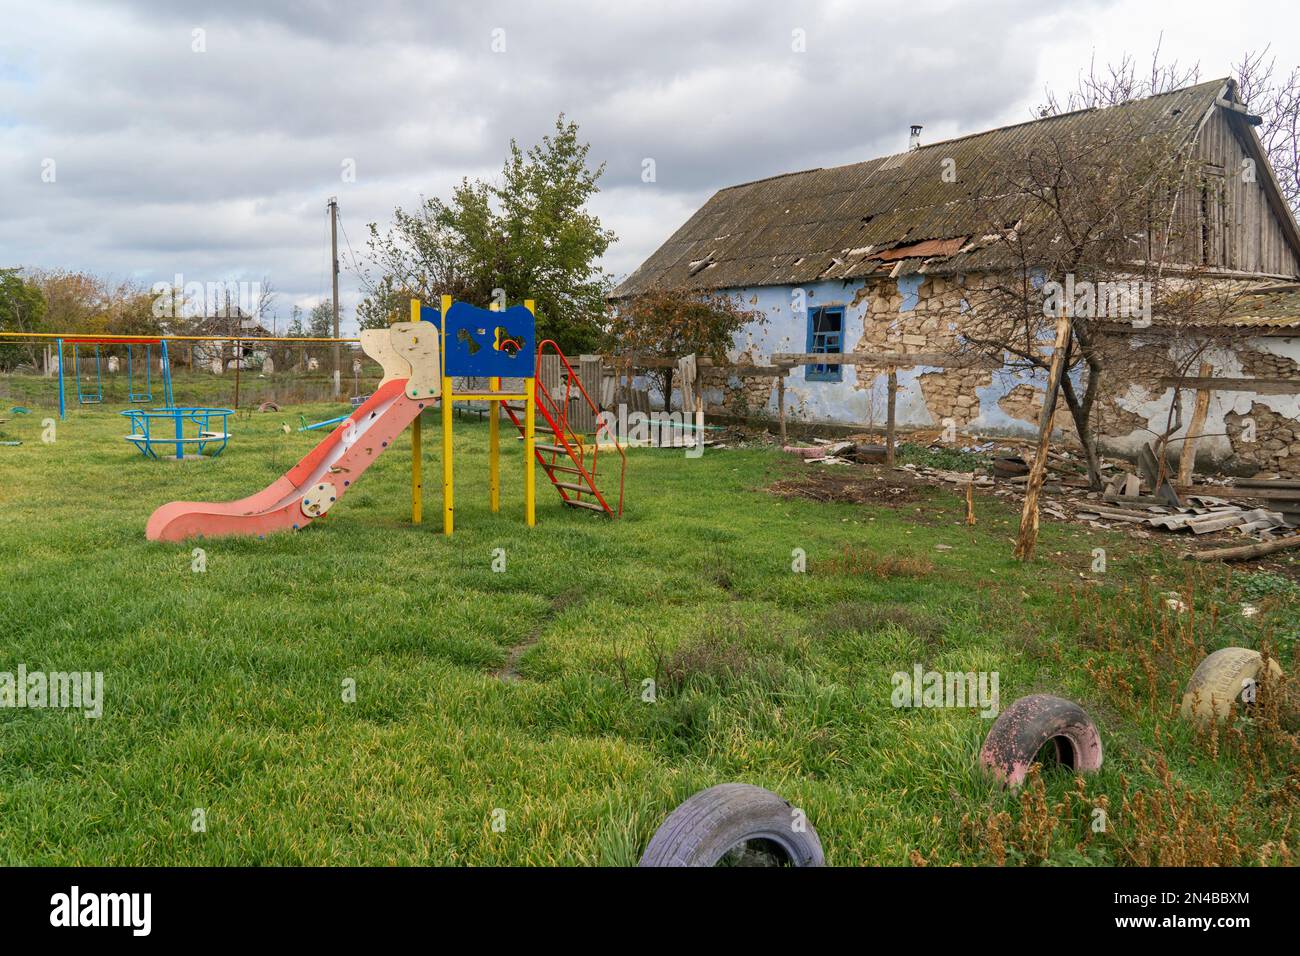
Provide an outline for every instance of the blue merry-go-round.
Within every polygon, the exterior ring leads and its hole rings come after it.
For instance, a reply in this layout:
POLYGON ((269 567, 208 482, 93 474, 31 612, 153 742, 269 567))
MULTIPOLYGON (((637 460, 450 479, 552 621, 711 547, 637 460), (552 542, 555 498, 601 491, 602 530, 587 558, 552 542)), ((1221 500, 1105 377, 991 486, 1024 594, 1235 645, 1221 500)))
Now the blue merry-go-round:
POLYGON ((232 409, 200 407, 168 407, 170 408, 128 409, 119 413, 131 420, 131 433, 124 437, 147 457, 160 458, 157 449, 162 449, 165 456, 173 456, 179 460, 191 455, 216 457, 224 450, 229 437, 228 418, 234 413, 232 409))

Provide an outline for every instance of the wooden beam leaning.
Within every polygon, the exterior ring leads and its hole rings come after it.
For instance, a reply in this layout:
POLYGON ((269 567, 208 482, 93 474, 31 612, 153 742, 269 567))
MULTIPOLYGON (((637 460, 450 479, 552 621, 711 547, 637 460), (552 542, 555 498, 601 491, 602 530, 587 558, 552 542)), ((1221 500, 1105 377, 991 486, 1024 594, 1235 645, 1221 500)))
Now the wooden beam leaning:
POLYGON ((1045 478, 1052 427, 1055 415, 1057 396, 1065 369, 1065 359, 1071 336, 1072 328, 1069 312, 1065 310, 1057 320, 1055 340, 1050 366, 1049 379, 1040 420, 1037 450, 1028 478, 1025 501, 1014 556, 1021 561, 1032 561, 1038 535, 1039 521, 1038 501, 1045 478))
MULTIPOLYGON (((787 366, 763 365, 748 363, 715 362, 706 357, 697 357, 697 368, 721 368, 744 375, 780 377, 787 375, 791 369, 787 366)), ((659 356, 628 354, 609 356, 612 366, 617 369, 646 368, 677 368, 678 359, 659 356)))
MULTIPOLYGON (((1189 486, 1192 482, 1197 444, 1206 422, 1211 394, 1211 388, 1198 388, 1196 392, 1195 405, 1179 457, 1178 482, 1179 486, 1189 486)), ((1212 377, 1213 366, 1207 362, 1202 362, 1199 371, 1202 378, 1212 377)))
MULTIPOLYGON (((734 372, 739 375, 760 376, 785 376, 795 366, 811 364, 828 364, 875 367, 902 367, 928 366, 942 368, 1001 368, 1005 364, 992 357, 976 352, 965 354, 933 352, 903 353, 881 352, 852 352, 848 353, 772 353, 769 365, 741 362, 716 362, 706 357, 697 357, 697 366, 703 368, 719 368, 734 372)), ((660 356, 624 353, 615 357, 617 361, 629 366, 643 368, 667 368, 676 366, 678 359, 660 356)))

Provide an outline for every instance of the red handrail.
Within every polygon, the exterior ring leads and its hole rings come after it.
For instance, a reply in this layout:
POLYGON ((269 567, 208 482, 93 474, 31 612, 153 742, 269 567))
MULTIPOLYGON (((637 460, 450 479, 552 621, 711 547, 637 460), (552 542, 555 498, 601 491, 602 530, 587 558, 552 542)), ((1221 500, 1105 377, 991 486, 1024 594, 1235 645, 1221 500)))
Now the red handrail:
POLYGON ((159 344, 164 340, 160 338, 128 337, 107 335, 97 335, 66 337, 62 340, 64 344, 115 344, 146 345, 159 344))
MULTIPOLYGON (((538 405, 553 431, 588 480, 592 493, 607 511, 612 510, 595 486, 601 432, 599 408, 586 391, 580 378, 556 343, 548 339, 538 345, 535 372, 535 393, 538 400, 538 405), (586 474, 581 454, 575 455, 566 437, 571 430, 568 424, 568 406, 575 382, 579 392, 591 410, 597 423, 590 476, 586 474), (552 348, 562 364, 566 375, 563 407, 559 407, 544 383, 541 374, 542 355, 548 346, 552 348), (552 416, 550 408, 555 410, 556 416, 552 416)), ((606 425, 605 429, 621 459, 617 515, 622 516, 623 500, 627 458, 625 452, 614 433, 606 425)))

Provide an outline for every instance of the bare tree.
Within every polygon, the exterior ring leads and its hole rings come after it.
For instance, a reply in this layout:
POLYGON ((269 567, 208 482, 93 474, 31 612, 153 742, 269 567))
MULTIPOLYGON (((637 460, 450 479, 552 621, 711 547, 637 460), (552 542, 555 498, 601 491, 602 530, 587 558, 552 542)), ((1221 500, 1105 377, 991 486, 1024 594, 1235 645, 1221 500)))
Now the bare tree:
POLYGON ((1063 100, 1050 88, 1046 89, 1044 103, 1036 110, 1040 118, 1083 109, 1103 108, 1175 90, 1198 82, 1200 75, 1199 63, 1184 67, 1176 61, 1162 62, 1162 34, 1158 39, 1147 67, 1139 73, 1136 57, 1126 52, 1117 63, 1099 66, 1094 56, 1089 62, 1088 70, 1080 72, 1074 89, 1069 91, 1063 100))
POLYGON ((269 277, 264 275, 257 285, 257 295, 251 303, 251 315, 259 324, 263 324, 268 314, 271 310, 278 295, 269 277))
POLYGON ((1300 161, 1296 158, 1300 145, 1300 66, 1284 72, 1279 69, 1267 46, 1259 52, 1244 54, 1234 68, 1241 98, 1262 121, 1256 130, 1276 175, 1282 193, 1293 212, 1300 212, 1300 161))
POLYGON ((1166 213, 1187 173, 1180 129, 1153 129, 1140 118, 1115 109, 1105 122, 1084 127, 1050 124, 1020 155, 993 160, 985 171, 977 199, 989 224, 980 256, 984 266, 967 280, 971 310, 961 323, 965 343, 1006 362, 1012 373, 1046 374, 1051 364, 1057 320, 1064 310, 1071 319, 1061 390, 1085 453, 1091 483, 1099 488, 1101 479, 1095 414, 1115 352, 1107 346, 1117 319, 1138 326, 1148 324, 1162 290, 1166 262, 1181 246, 1177 232, 1183 226, 1166 213))
POLYGON ((1184 454, 1195 455, 1195 444, 1188 441, 1190 437, 1209 437, 1202 433, 1195 436, 1184 433, 1182 440, 1174 438, 1189 425, 1182 399, 1191 379, 1199 378, 1203 368, 1238 350, 1253 333, 1230 320, 1239 312, 1243 293, 1249 290, 1240 283, 1217 280, 1200 274, 1198 270, 1165 280, 1163 293, 1156 305, 1160 320, 1146 336, 1134 330, 1118 330, 1112 339, 1114 352, 1120 353, 1112 364, 1123 369, 1127 380, 1148 382, 1158 391, 1171 387, 1170 403, 1161 430, 1138 426, 1152 436, 1152 445, 1160 470, 1161 481, 1166 475, 1170 449, 1176 447, 1181 465, 1184 454))
MULTIPOLYGON (((1262 120, 1256 132, 1276 174, 1283 196, 1293 212, 1300 214, 1300 67, 1280 68, 1269 44, 1261 50, 1245 52, 1231 68, 1242 102, 1262 120)), ((1041 118, 1075 110, 1117 105, 1133 100, 1170 91, 1200 81, 1200 64, 1185 66, 1176 61, 1162 62, 1162 36, 1157 42, 1145 67, 1139 71, 1137 58, 1127 53, 1116 63, 1099 66, 1093 57, 1086 71, 1080 71, 1075 87, 1062 97, 1049 88, 1036 112, 1041 118)))
MULTIPOLYGON (((1050 366, 1053 323, 1047 291, 1066 284, 1089 301, 1071 301, 1071 331, 1061 391, 1086 456, 1091 485, 1101 486, 1097 414, 1113 380, 1194 378, 1205 356, 1238 343, 1243 334, 1226 321, 1242 286, 1208 279, 1193 248, 1203 240, 1198 223, 1179 218, 1177 196, 1204 188, 1185 126, 1155 123, 1123 109, 1106 109, 1097 122, 1076 125, 1069 117, 1043 125, 1041 137, 1019 155, 994 162, 975 192, 989 222, 983 255, 989 268, 970 279, 972 312, 961 323, 967 343, 1007 361, 1010 371, 1044 376, 1050 366), (1158 344, 1146 349, 1133 346, 1158 314, 1158 344)), ((1162 62, 1158 44, 1145 70, 1132 55, 1102 69, 1093 61, 1063 101, 1050 93, 1039 114, 1048 118, 1076 110, 1124 106, 1129 100, 1172 91, 1197 80, 1200 68, 1162 62)), ((1242 93, 1260 97, 1268 114, 1263 127, 1270 156, 1294 180, 1300 72, 1280 76, 1263 54, 1246 56, 1238 69, 1242 93)), ((1161 453, 1184 424, 1180 390, 1175 388, 1167 422, 1153 437, 1161 453)))

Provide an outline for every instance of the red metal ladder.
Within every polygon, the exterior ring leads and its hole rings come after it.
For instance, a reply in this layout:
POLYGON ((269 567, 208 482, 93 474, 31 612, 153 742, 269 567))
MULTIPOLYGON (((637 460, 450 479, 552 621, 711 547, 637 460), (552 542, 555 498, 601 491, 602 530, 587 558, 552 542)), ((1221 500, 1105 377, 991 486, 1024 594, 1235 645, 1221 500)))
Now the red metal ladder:
MULTIPOLYGON (((622 516, 626 463, 625 451, 611 432, 604 430, 607 454, 600 457, 602 428, 597 424, 594 440, 588 441, 569 426, 570 401, 583 400, 599 422, 599 409, 584 388, 578 374, 553 340, 544 340, 538 347, 535 374, 535 404, 541 420, 536 421, 534 450, 538 462, 566 505, 598 512, 611 517, 622 516), (558 356, 562 368, 563 394, 557 397, 551 394, 540 375, 542 358, 548 347, 558 356), (602 490, 597 483, 599 478, 612 478, 607 465, 603 475, 598 466, 611 460, 607 450, 611 447, 617 452, 618 484, 616 500, 610 493, 610 485, 602 490)), ((503 403, 507 414, 522 436, 525 428, 522 406, 503 403)))

